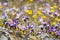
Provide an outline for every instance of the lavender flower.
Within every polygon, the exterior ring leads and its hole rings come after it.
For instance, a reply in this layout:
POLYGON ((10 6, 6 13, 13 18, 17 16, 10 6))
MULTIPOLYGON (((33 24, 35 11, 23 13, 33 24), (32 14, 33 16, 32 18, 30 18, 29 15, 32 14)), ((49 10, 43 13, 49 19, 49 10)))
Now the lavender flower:
POLYGON ((45 26, 41 25, 40 24, 39 28, 43 28, 45 26))
POLYGON ((42 5, 44 6, 51 6, 47 3, 46 3, 44 4, 42 5))
POLYGON ((9 25, 10 23, 11 22, 6 21, 8 22, 6 22, 4 23, 9 25))
POLYGON ((29 17, 25 16, 21 19, 24 20, 29 17))
POLYGON ((8 2, 4 2, 3 4, 4 6, 8 5, 8 2))
POLYGON ((10 23, 9 26, 12 27, 16 27, 18 26, 14 23, 10 23))
POLYGON ((43 2, 43 0, 40 0, 40 2, 43 2))
POLYGON ((25 12, 27 10, 27 6, 26 5, 23 9, 25 12))
POLYGON ((56 35, 60 36, 60 30, 58 31, 56 31, 56 35))
POLYGON ((9 19, 8 18, 8 17, 7 13, 4 13, 3 18, 9 19))
POLYGON ((18 24, 19 23, 21 22, 17 19, 13 19, 13 22, 18 24))
POLYGON ((19 0, 21 2, 24 0, 19 0))
POLYGON ((51 32, 52 32, 51 26, 48 31, 51 32))
POLYGON ((13 11, 13 8, 9 8, 9 11, 13 11))
POLYGON ((30 25, 28 26, 33 28, 35 26, 32 24, 28 24, 30 25))
POLYGON ((52 31, 56 31, 57 30, 54 26, 52 30, 52 31))
POLYGON ((21 19, 28 23, 29 21, 29 20, 28 16, 25 16, 21 19))
POLYGON ((46 33, 46 29, 44 28, 43 27, 43 32, 46 33))
POLYGON ((41 18, 38 20, 42 23, 43 22, 43 18, 41 18))
POLYGON ((22 12, 20 12, 16 14, 16 18, 18 18, 23 14, 25 13, 22 12))
POLYGON ((29 29, 28 26, 24 29, 27 30, 29 29))
POLYGON ((23 25, 20 26, 22 27, 18 27, 23 30, 27 28, 23 25))

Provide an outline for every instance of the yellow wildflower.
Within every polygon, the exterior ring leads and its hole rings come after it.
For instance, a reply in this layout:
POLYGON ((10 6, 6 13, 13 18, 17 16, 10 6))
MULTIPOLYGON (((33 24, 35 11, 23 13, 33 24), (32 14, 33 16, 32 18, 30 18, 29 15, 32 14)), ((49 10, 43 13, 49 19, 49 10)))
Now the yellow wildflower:
POLYGON ((24 34, 24 32, 22 31, 19 32, 22 34, 24 34))
POLYGON ((60 11, 60 8, 59 9, 60 11))
POLYGON ((25 11, 29 14, 32 14, 32 10, 27 10, 25 11))
POLYGON ((37 13, 39 16, 43 13, 41 11, 37 11, 37 13))
POLYGON ((2 4, 1 6, 0 4, 0 8, 3 8, 2 4))
POLYGON ((13 7, 14 8, 16 8, 15 4, 13 7))
POLYGON ((57 20, 60 21, 60 19, 57 20))
POLYGON ((32 30, 32 28, 29 29, 32 30))
POLYGON ((18 30, 18 28, 15 29, 18 30))
POLYGON ((54 4, 53 8, 57 8, 56 4, 55 6, 54 4))
POLYGON ((48 17, 45 16, 43 16, 41 17, 46 19, 48 17))
POLYGON ((28 0, 31 2, 33 2, 33 0, 28 0))
POLYGON ((12 19, 9 19, 10 22, 13 22, 12 19))
POLYGON ((51 12, 55 12, 54 8, 53 10, 52 8, 51 12))
POLYGON ((42 10, 43 6, 42 8, 42 4, 39 9, 40 10, 42 10))
POLYGON ((56 34, 54 33, 56 32, 51 32, 52 35, 56 34))
POLYGON ((54 19, 57 21, 60 19, 56 18, 54 19))
POLYGON ((56 25, 56 22, 52 22, 52 25, 56 25))
POLYGON ((60 21, 60 19, 59 18, 55 18, 56 21, 60 21))
POLYGON ((18 28, 19 27, 22 25, 18 24, 18 28))
POLYGON ((36 18, 37 18, 37 15, 34 15, 31 17, 36 18))

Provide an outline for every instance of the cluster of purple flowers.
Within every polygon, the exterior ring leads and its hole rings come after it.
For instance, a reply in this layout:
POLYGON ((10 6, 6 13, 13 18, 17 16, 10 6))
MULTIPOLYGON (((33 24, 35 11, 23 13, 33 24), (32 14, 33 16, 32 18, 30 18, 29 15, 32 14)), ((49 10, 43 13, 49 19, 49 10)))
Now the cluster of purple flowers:
MULTIPOLYGON (((12 28, 13 30, 15 30, 15 31, 17 30, 22 33, 23 35, 25 31, 27 33, 26 31, 28 31, 28 33, 32 34, 35 33, 38 34, 38 32, 41 33, 43 32, 44 33, 50 34, 54 36, 60 36, 60 14, 59 13, 60 11, 59 12, 60 8, 58 7, 58 5, 56 5, 56 3, 53 3, 53 5, 50 4, 50 3, 47 1, 47 3, 44 3, 44 0, 37 0, 37 2, 36 1, 30 0, 30 2, 28 1, 27 2, 29 2, 28 4, 27 3, 25 5, 23 4, 22 6, 20 4, 17 5, 17 4, 16 5, 13 5, 11 4, 11 5, 9 5, 9 2, 3 2, 2 5, 0 5, 0 10, 2 10, 3 11, 2 18, 0 18, 0 19, 3 19, 4 20, 4 19, 7 19, 4 21, 4 25, 7 25, 7 29, 8 27, 11 29, 12 28), (20 5, 18 8, 17 6, 20 5), (40 5, 40 2, 41 2, 41 5, 40 5), (23 31, 21 32, 21 30, 23 31), (7 7, 5 8, 5 7, 7 7), (20 6, 21 6, 21 7, 20 6)), ((20 2, 25 3, 23 0, 20 0, 20 2)), ((52 0, 51 0, 52 1, 52 0)), ((17 2, 18 2, 18 1, 17 2)), ((12 3, 12 2, 11 2, 12 3)))

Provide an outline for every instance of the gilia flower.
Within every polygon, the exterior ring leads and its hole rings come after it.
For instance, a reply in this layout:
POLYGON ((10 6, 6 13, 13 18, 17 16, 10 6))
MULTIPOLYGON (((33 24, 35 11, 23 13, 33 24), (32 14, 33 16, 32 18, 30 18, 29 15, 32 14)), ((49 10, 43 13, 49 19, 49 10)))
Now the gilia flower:
POLYGON ((4 6, 8 5, 8 2, 4 2, 3 4, 4 6))
POLYGON ((17 24, 21 22, 20 21, 19 19, 13 19, 13 22, 17 24))
POLYGON ((60 30, 58 31, 56 31, 56 35, 60 36, 60 30))

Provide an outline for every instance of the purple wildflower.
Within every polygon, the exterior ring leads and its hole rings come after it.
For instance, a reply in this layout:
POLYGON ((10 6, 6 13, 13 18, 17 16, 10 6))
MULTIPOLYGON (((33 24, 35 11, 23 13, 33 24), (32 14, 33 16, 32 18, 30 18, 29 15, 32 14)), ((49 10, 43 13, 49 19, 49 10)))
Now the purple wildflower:
POLYGON ((60 37, 60 30, 58 31, 56 31, 56 35, 59 35, 60 37))
POLYGON ((45 26, 41 25, 40 24, 39 28, 43 28, 45 26))
POLYGON ((43 2, 43 0, 40 0, 40 2, 43 2))
POLYGON ((13 9, 14 8, 9 8, 9 12, 10 10, 12 13, 13 9))
POLYGON ((52 30, 52 31, 56 31, 57 30, 54 26, 52 30))
POLYGON ((14 23, 10 23, 9 26, 12 27, 16 27, 18 26, 14 23))
POLYGON ((29 17, 25 16, 24 16, 22 20, 24 20, 29 17))
POLYGON ((3 18, 8 18, 8 17, 7 13, 4 13, 3 18))
POLYGON ((21 2, 24 0, 19 0, 21 2))
POLYGON ((48 31, 51 32, 52 32, 51 26, 48 31))
POLYGON ((27 28, 23 25, 22 24, 20 28, 19 26, 20 29, 25 30, 27 28))
POLYGON ((29 27, 34 27, 34 25, 33 24, 29 24, 29 27))
POLYGON ((23 10, 26 11, 27 10, 27 6, 23 7, 23 10))
POLYGON ((21 22, 17 19, 13 19, 13 22, 18 24, 19 23, 21 22))
POLYGON ((44 6, 51 6, 47 3, 46 3, 44 4, 42 5, 44 6))
POLYGON ((8 2, 4 2, 3 4, 4 6, 8 5, 8 2))
POLYGON ((44 27, 43 30, 44 34, 46 31, 46 29, 44 27))
POLYGON ((19 12, 16 14, 16 18, 18 18, 23 14, 25 14, 23 12, 19 12))
POLYGON ((25 27, 26 30, 30 29, 29 28, 29 26, 25 27))
POLYGON ((6 22, 4 23, 9 25, 10 23, 11 22, 6 22))

